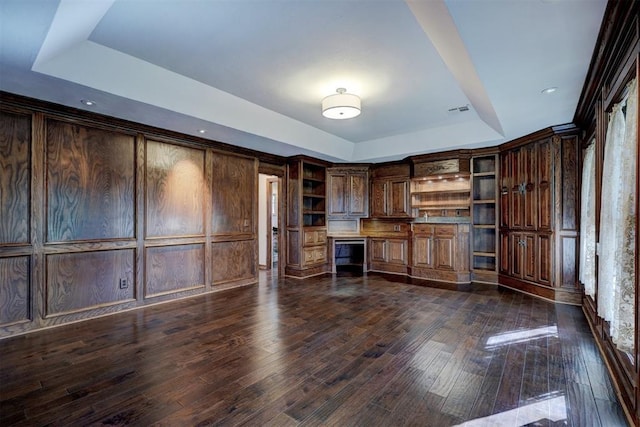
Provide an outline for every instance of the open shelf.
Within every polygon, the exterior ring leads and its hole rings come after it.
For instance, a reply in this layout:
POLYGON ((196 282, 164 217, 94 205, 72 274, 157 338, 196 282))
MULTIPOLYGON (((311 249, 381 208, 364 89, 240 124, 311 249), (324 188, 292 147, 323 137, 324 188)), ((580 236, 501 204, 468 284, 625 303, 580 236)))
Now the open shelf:
POLYGON ((471 194, 472 212, 472 269, 484 272, 496 272, 497 244, 497 226, 496 222, 497 214, 497 154, 488 155, 472 158, 472 189, 471 194))

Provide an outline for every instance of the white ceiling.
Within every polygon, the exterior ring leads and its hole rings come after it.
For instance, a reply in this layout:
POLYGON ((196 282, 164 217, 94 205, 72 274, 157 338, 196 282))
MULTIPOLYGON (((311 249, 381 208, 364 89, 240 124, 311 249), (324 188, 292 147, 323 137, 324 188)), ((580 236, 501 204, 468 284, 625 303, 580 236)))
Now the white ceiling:
POLYGON ((0 89, 6 91, 280 155, 307 154, 328 160, 354 162, 392 160, 419 153, 495 145, 553 125, 571 122, 587 71, 607 1, 603 0, 84 0, 0 0, 0 89), (336 121, 321 116, 320 101, 341 86, 362 98, 362 113, 358 118, 336 121), (469 105, 469 112, 449 112, 451 108, 469 105), (546 96, 540 91, 553 85, 559 89, 546 96), (95 107, 82 106, 80 99, 95 100, 95 107))

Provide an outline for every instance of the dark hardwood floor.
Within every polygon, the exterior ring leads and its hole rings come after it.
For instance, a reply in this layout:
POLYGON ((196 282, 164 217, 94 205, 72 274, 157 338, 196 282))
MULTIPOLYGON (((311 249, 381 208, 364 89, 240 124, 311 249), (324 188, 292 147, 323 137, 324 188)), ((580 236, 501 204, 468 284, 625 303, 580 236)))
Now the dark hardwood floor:
POLYGON ((228 425, 447 426, 459 424, 470 426, 619 426, 627 425, 603 363, 580 308, 555 305, 511 291, 489 290, 462 292, 395 283, 381 276, 316 278, 307 280, 279 280, 262 273, 259 285, 163 304, 0 341, 0 425, 228 425))

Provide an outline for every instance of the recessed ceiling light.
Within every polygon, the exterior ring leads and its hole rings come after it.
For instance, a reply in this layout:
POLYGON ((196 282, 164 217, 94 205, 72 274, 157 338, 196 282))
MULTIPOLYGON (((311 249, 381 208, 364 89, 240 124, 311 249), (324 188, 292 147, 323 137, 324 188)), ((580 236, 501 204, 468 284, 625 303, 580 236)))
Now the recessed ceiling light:
POLYGON ((559 88, 555 87, 549 87, 541 91, 542 94, 550 94, 555 92, 559 88))
POLYGON ((200 129, 199 128, 198 133, 203 134, 207 133, 206 132, 206 130, 204 129, 200 129))
POLYGON ((82 99, 80 102, 85 105, 88 106, 95 106, 96 104, 96 102, 91 100, 82 99))

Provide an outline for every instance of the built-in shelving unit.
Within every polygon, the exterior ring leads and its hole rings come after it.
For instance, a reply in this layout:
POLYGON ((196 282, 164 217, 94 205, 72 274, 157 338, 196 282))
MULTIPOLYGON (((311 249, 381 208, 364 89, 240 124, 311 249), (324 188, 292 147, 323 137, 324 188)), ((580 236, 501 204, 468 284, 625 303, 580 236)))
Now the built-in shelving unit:
POLYGON ((470 178, 468 174, 457 174, 449 176, 438 176, 416 179, 411 180, 411 207, 415 217, 432 216, 469 216, 468 212, 470 207, 470 178))
POLYGON ((285 268, 285 275, 297 277, 304 277, 325 272, 327 261, 327 214, 326 210, 327 202, 326 164, 316 160, 300 156, 291 158, 288 164, 287 173, 288 200, 287 219, 287 237, 288 247, 285 268))
POLYGON ((326 175, 324 167, 304 162, 302 166, 303 177, 302 181, 303 191, 302 195, 303 205, 303 226, 326 226, 326 175))
POLYGON ((472 189, 471 193, 472 203, 471 213, 472 217, 472 267, 474 274, 474 280, 480 281, 497 282, 497 241, 496 237, 497 231, 497 217, 496 213, 497 205, 497 154, 489 154, 472 158, 472 189))

